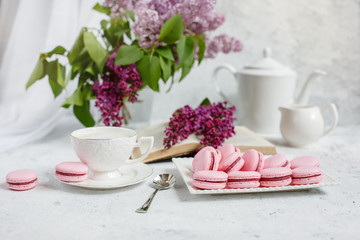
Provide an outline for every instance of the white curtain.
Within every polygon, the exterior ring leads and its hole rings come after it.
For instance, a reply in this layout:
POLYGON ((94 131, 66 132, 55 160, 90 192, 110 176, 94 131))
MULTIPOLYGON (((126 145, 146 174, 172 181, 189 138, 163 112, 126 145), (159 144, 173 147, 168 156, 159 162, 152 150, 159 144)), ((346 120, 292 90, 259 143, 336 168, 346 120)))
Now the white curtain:
POLYGON ((37 82, 26 91, 25 86, 40 53, 49 51, 60 44, 69 50, 82 26, 97 26, 99 15, 90 10, 96 1, 82 0, 0 0, 0 153, 43 137, 51 131, 65 111, 59 107, 69 93, 65 91, 58 98, 54 99, 47 80, 45 79, 37 82))

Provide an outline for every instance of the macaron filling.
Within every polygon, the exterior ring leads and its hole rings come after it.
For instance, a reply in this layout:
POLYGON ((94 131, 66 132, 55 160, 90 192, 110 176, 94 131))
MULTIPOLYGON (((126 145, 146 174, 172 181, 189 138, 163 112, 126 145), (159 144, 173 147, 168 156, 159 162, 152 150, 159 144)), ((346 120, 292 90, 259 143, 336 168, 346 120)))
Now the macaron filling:
POLYGON ((258 164, 255 171, 259 171, 261 160, 261 156, 259 152, 258 156, 258 160, 259 158, 258 163, 258 164))
POLYGON ((263 177, 262 176, 261 181, 281 181, 291 179, 291 175, 285 175, 287 176, 275 177, 263 177))
POLYGON ((22 185, 29 184, 33 183, 37 181, 37 178, 34 178, 36 179, 26 182, 15 182, 7 181, 8 184, 15 185, 22 185))
POLYGON ((228 182, 248 182, 255 181, 259 181, 259 178, 255 178, 241 179, 230 179, 229 177, 228 182))
POLYGON ((290 161, 285 160, 287 161, 280 167, 284 167, 288 166, 289 162, 290 161))
POLYGON ((228 173, 237 163, 238 165, 238 163, 241 159, 240 155, 237 159, 236 157, 236 160, 231 163, 224 171, 224 172, 228 173))
POLYGON ((72 173, 65 173, 57 171, 56 170, 56 174, 58 174, 66 176, 83 176, 87 174, 87 173, 78 174, 72 173))
POLYGON ((215 156, 213 152, 211 154, 211 161, 209 170, 214 170, 215 160, 215 156))
POLYGON ((217 183, 225 183, 228 181, 226 180, 208 180, 202 179, 194 178, 194 180, 202 182, 217 183))

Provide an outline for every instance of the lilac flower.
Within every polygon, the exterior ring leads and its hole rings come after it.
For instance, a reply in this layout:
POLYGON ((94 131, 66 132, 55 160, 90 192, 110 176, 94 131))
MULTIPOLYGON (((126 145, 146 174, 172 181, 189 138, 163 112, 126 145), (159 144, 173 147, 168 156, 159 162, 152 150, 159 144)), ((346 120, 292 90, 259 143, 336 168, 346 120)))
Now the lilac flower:
POLYGON ((197 135, 202 135, 203 137, 200 142, 202 145, 209 146, 218 147, 228 138, 235 134, 233 126, 235 107, 227 107, 227 102, 223 102, 206 106, 200 106, 194 110, 190 106, 186 105, 185 107, 179 109, 173 114, 168 126, 165 130, 166 137, 163 143, 166 148, 169 148, 178 142, 187 138, 190 134, 194 133, 197 135))
POLYGON ((124 12, 127 11, 133 11, 134 9, 135 4, 136 0, 105 0, 103 4, 106 7, 110 7, 111 17, 118 17, 123 16, 124 12))
POLYGON ((205 54, 205 57, 210 58, 214 58, 216 54, 220 52, 227 53, 232 52, 230 51, 237 52, 241 51, 243 47, 242 43, 238 40, 225 34, 222 34, 210 40, 206 39, 207 46, 205 54))
POLYGON ((97 99, 94 105, 100 110, 103 121, 106 126, 112 125, 113 126, 121 126, 123 122, 123 117, 121 114, 121 109, 124 105, 125 101, 133 102, 137 101, 138 94, 137 92, 142 85, 140 77, 135 64, 123 66, 114 64, 118 48, 109 57, 106 64, 108 70, 102 75, 102 81, 95 81, 92 89, 95 93, 97 99))

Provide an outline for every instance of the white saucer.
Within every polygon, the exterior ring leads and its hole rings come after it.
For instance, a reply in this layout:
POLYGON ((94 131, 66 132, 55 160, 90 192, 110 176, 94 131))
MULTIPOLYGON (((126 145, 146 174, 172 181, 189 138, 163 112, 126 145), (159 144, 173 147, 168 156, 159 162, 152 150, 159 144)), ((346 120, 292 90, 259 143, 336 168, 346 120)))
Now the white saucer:
POLYGON ((66 184, 80 187, 90 189, 99 189, 99 190, 119 188, 139 183, 143 181, 153 174, 153 169, 148 165, 139 162, 134 164, 122 166, 119 170, 121 174, 121 177, 115 179, 103 180, 95 180, 89 178, 81 182, 67 182, 59 181, 66 184))

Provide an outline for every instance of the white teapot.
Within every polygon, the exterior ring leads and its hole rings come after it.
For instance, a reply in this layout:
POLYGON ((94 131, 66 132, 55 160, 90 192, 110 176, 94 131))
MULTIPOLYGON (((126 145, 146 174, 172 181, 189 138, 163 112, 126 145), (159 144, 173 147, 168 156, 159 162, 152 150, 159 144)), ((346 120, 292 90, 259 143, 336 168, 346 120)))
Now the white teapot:
POLYGON ((282 136, 283 136, 290 146, 299 147, 307 145, 314 143, 321 137, 329 133, 333 129, 334 129, 338 122, 338 112, 336 106, 333 104, 331 104, 326 107, 322 109, 315 106, 294 105, 288 106, 279 107, 281 114, 280 128, 282 136), (333 121, 331 126, 327 129, 325 129, 324 111, 331 110, 333 114, 333 121))
POLYGON ((248 127, 256 132, 263 133, 279 133, 280 115, 278 108, 279 106, 293 104, 301 104, 303 105, 307 103, 310 90, 310 84, 315 78, 327 74, 321 70, 314 71, 309 77, 303 87, 297 99, 293 99, 296 81, 296 73, 292 70, 276 61, 271 56, 271 48, 265 48, 263 52, 263 58, 258 61, 254 64, 246 67, 239 71, 229 64, 224 64, 216 68, 213 74, 212 81, 216 90, 224 100, 230 102, 219 86, 219 82, 225 80, 217 78, 218 73, 221 69, 225 69, 231 72, 234 76, 238 83, 238 99, 236 105, 237 118, 240 124, 248 127))

